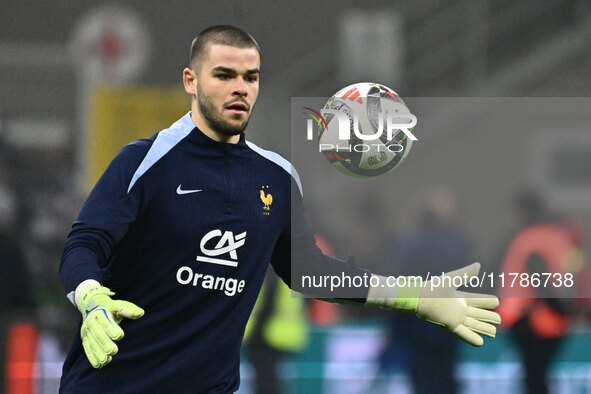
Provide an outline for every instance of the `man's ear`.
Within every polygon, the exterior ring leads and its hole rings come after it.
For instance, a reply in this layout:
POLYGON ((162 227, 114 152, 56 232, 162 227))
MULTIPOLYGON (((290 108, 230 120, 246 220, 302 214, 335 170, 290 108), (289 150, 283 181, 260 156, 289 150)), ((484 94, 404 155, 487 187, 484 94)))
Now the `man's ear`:
POLYGON ((191 69, 186 67, 183 71, 183 84, 186 92, 190 95, 196 95, 196 84, 197 78, 195 72, 191 69))

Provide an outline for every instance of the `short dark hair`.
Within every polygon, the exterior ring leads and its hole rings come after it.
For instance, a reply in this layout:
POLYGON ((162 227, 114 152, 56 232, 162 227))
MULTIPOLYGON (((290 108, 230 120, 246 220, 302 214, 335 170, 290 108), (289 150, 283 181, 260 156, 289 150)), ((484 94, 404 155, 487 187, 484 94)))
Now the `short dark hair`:
POLYGON ((237 27, 229 25, 214 25, 202 31, 196 36, 192 42, 190 53, 190 66, 198 69, 211 45, 215 44, 232 46, 239 48, 255 48, 260 56, 261 54, 259 46, 255 39, 249 34, 243 30, 237 27))

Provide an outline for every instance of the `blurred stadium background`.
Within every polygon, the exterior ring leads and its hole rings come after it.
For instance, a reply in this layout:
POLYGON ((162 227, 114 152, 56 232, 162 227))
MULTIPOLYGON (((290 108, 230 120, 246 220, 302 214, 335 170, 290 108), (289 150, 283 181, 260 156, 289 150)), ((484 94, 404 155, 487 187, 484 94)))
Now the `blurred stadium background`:
MULTIPOLYGON (((375 181, 363 181, 350 193, 354 202, 377 208, 336 220, 322 219, 334 206, 326 189, 318 190, 302 175, 311 222, 332 243, 338 256, 354 253, 361 264, 378 270, 388 268, 383 244, 417 229, 416 219, 425 197, 434 186, 453 190, 460 204, 459 223, 472 240, 472 256, 492 268, 500 239, 508 235, 507 214, 512 197, 524 187, 538 187, 553 209, 579 221, 586 230, 591 224, 591 134, 588 109, 591 90, 591 4, 582 0, 523 0, 317 1, 279 2, 270 0, 193 2, 171 0, 167 2, 113 1, 106 4, 57 0, 50 3, 24 0, 0 3, 0 233, 2 353, 1 367, 8 381, 27 376, 27 362, 35 358, 33 388, 36 393, 56 393, 62 361, 79 317, 65 298, 57 276, 62 244, 87 192, 114 154, 126 143, 162 129, 188 110, 189 102, 181 86, 181 71, 187 65, 189 44, 197 33, 211 24, 234 24, 250 32, 263 48, 261 94, 246 134, 256 143, 290 157, 289 101, 291 97, 328 96, 352 82, 367 80, 383 82, 413 103, 413 98, 448 98, 454 113, 441 114, 443 126, 421 131, 420 118, 417 135, 425 140, 396 173, 401 194, 373 193, 375 181), (468 104, 478 97, 509 97, 570 98, 578 110, 542 130, 479 130, 479 120, 490 114, 474 112, 468 104), (459 119, 474 124, 472 133, 454 125, 459 119), (381 240, 369 235, 372 227, 381 229, 381 240)), ((282 373, 287 393, 371 393, 380 351, 386 341, 383 327, 387 316, 379 311, 341 307, 339 320, 328 326, 311 322, 309 344, 305 351, 287 358, 282 373)), ((455 370, 462 393, 517 392, 523 371, 511 339, 503 333, 477 351, 462 344, 455 370)), ((564 343, 550 373, 553 393, 591 393, 591 332, 583 319, 564 343)), ((384 378, 391 392, 412 392, 407 374, 396 370, 384 378)), ((242 393, 250 392, 251 367, 244 361, 242 393)), ((335 173, 327 164, 322 169, 327 185, 335 173)))

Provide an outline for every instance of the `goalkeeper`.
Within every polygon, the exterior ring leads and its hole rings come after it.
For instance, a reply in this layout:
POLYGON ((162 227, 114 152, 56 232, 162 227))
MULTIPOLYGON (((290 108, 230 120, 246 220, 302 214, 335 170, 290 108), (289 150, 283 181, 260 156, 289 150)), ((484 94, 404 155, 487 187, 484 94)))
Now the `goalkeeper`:
MULTIPOLYGON (((89 196, 71 230, 63 250, 60 277, 70 298, 83 317, 64 364, 60 388, 61 393, 143 393, 154 392, 229 393, 239 388, 239 352, 244 329, 259 292, 269 261, 280 278, 297 291, 297 273, 291 274, 292 260, 298 272, 315 275, 363 277, 371 274, 352 263, 322 254, 304 217, 301 188, 297 174, 286 160, 245 140, 244 131, 258 95, 261 53, 255 40, 245 32, 232 26, 215 26, 200 32, 191 45, 190 66, 183 70, 183 85, 191 100, 191 110, 169 128, 125 146, 108 167, 89 196)), ((446 328, 472 345, 481 346, 482 335, 494 337, 499 315, 489 310, 498 306, 496 297, 458 292, 455 287, 434 287, 410 280, 404 288, 381 287, 385 278, 375 276, 371 282, 378 286, 350 289, 342 300, 410 312, 446 328)), ((477 274, 480 265, 474 264, 450 275, 465 277, 477 274)), ((315 289, 321 297, 332 297, 339 294, 315 289)))

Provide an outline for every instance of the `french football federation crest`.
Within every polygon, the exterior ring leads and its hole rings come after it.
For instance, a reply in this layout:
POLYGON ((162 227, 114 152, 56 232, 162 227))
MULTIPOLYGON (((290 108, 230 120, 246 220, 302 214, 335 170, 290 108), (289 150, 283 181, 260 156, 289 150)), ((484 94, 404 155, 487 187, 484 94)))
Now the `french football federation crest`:
POLYGON ((265 188, 268 191, 269 186, 267 184, 266 186, 262 186, 260 192, 260 198, 263 203, 264 204, 262 208, 265 212, 262 212, 266 215, 269 215, 270 207, 271 206, 273 202, 273 198, 271 194, 267 192, 265 195, 265 188))

